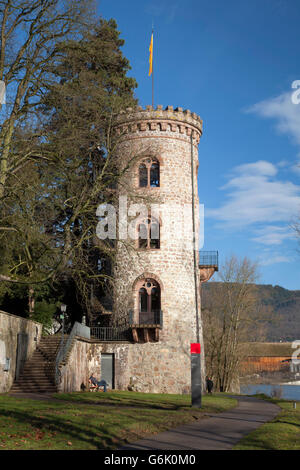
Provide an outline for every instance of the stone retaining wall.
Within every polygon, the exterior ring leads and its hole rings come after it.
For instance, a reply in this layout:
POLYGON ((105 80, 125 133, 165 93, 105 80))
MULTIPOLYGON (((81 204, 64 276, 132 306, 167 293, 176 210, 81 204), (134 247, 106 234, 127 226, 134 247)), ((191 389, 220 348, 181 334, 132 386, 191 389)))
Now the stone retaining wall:
POLYGON ((42 326, 40 323, 23 318, 1 311, 0 312, 0 393, 4 393, 9 391, 15 379, 17 370, 20 374, 23 365, 27 359, 31 357, 41 337, 42 330, 42 326), (8 358, 10 362, 9 370, 4 370, 8 358), (18 347, 18 334, 19 336, 19 350, 18 347))
POLYGON ((93 373, 97 379, 101 379, 101 353, 114 353, 115 388, 119 390, 131 390, 148 393, 170 393, 181 394, 190 393, 191 371, 190 356, 189 351, 175 350, 171 344, 149 343, 141 344, 119 343, 94 343, 84 339, 76 338, 69 356, 67 364, 61 369, 62 375, 62 381, 59 388, 60 392, 67 392, 80 391, 83 383, 87 388, 89 376, 93 373))

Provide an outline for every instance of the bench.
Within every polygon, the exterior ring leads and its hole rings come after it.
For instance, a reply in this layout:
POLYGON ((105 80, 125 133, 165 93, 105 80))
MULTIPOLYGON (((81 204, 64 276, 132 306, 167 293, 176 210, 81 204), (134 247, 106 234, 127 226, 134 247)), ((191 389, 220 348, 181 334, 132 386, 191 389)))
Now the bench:
POLYGON ((89 390, 90 392, 94 392, 99 390, 99 387, 98 386, 93 384, 90 379, 89 381, 89 390))
POLYGON ((100 388, 103 388, 102 392, 103 390, 104 392, 104 385, 100 385, 100 386, 93 384, 89 378, 89 390, 90 392, 101 391, 100 388))

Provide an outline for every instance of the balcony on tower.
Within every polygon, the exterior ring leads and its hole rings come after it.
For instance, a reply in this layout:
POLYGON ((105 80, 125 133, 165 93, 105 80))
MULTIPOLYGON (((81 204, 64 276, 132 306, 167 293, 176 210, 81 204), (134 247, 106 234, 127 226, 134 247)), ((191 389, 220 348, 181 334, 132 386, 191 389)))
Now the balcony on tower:
POLYGON ((163 314, 161 310, 139 311, 138 317, 136 319, 132 310, 129 313, 129 324, 132 331, 133 341, 138 343, 141 342, 159 342, 159 330, 163 328, 163 314))
POLYGON ((199 254, 199 261, 200 277, 200 281, 201 283, 206 282, 212 277, 214 273, 218 271, 219 264, 218 263, 218 251, 200 251, 199 254))

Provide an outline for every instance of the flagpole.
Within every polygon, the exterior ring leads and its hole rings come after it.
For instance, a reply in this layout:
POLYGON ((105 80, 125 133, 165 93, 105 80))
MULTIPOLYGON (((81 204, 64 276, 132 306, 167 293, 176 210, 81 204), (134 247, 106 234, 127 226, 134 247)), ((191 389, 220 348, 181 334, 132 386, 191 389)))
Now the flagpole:
MULTIPOLYGON (((154 109, 154 74, 153 59, 154 55, 152 50, 152 106, 154 109)), ((152 25, 152 36, 154 32, 154 27, 152 25)), ((153 39, 153 47, 154 45, 154 37, 153 39)))

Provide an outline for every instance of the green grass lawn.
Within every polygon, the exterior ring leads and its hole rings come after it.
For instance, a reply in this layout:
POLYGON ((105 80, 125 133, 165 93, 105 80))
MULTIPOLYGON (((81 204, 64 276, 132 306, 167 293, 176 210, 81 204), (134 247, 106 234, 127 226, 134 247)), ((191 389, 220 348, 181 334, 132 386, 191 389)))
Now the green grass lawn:
POLYGON ((300 450, 300 402, 297 402, 297 406, 296 411, 293 407, 293 402, 291 402, 279 399, 263 398, 276 404, 283 410, 270 422, 264 424, 244 438, 234 447, 234 450, 300 450))
POLYGON ((131 392, 114 391, 113 392, 58 394, 52 396, 60 400, 52 401, 40 401, 14 397, 4 394, 0 394, 0 450, 15 450, 79 450, 116 449, 126 443, 135 441, 149 434, 163 431, 205 416, 205 413, 221 412, 235 406, 237 401, 227 396, 217 395, 203 396, 203 407, 199 409, 190 407, 190 395, 147 394, 131 392))

